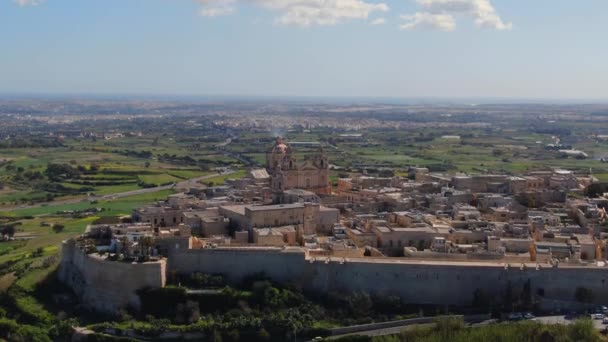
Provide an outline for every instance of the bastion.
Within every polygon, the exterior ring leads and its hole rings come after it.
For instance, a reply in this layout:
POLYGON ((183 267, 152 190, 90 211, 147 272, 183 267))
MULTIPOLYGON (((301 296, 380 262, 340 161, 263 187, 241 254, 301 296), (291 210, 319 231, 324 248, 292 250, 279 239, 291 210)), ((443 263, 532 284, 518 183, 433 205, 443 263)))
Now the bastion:
POLYGON ((83 304, 92 309, 103 312, 114 313, 123 308, 131 307, 137 309, 140 304, 136 291, 143 288, 156 288, 165 286, 166 276, 166 260, 162 259, 158 261, 139 263, 129 263, 117 261, 109 261, 95 254, 86 254, 84 250, 79 247, 74 240, 67 240, 62 243, 62 257, 58 272, 58 276, 61 281, 71 287, 83 304))

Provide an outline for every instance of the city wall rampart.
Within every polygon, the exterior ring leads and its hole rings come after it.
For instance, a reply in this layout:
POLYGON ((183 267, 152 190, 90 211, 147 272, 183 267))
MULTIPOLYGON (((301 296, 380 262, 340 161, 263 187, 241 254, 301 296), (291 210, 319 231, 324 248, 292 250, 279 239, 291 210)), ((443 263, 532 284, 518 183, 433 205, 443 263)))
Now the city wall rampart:
POLYGON ((310 257, 303 249, 270 247, 258 248, 245 247, 237 248, 182 249, 171 251, 167 261, 134 264, 107 261, 93 255, 88 255, 70 241, 64 244, 59 276, 62 281, 71 286, 84 303, 100 311, 113 312, 125 306, 139 307, 139 299, 135 291, 147 287, 161 287, 165 285, 166 273, 190 274, 196 272, 224 274, 230 282, 235 283, 252 274, 262 273, 279 282, 296 284, 304 289, 322 292, 344 292, 363 291, 374 294, 400 296, 405 302, 415 304, 454 305, 467 306, 472 304, 476 290, 482 290, 486 297, 498 302, 502 301, 508 288, 512 289, 514 298, 519 296, 525 284, 529 282, 532 295, 542 299, 544 309, 572 310, 577 286, 589 289, 596 304, 608 304, 608 269, 594 266, 584 267, 561 266, 556 268, 545 265, 538 268, 532 262, 521 268, 521 263, 477 262, 466 261, 456 262, 386 258, 372 258, 310 257))
POLYGON ((62 258, 58 274, 60 280, 71 287, 84 304, 99 311, 113 313, 122 308, 130 306, 135 308, 139 307, 139 298, 136 293, 138 289, 149 287, 161 287, 165 286, 166 264, 165 260, 160 261, 134 264, 115 261, 108 261, 94 255, 88 255, 75 244, 73 240, 63 242, 62 251, 62 258))
MULTIPOLYGON (((296 283, 306 289, 325 292, 334 291, 364 291, 377 294, 398 295, 407 303, 428 304, 472 305, 475 290, 480 289, 490 298, 494 298, 497 302, 502 301, 510 284, 515 297, 520 295, 525 283, 529 282, 532 295, 544 298, 546 303, 551 303, 550 299, 575 300, 576 287, 583 287, 592 291, 594 303, 608 303, 608 269, 593 266, 585 267, 562 266, 555 268, 545 264, 537 269, 535 264, 528 264, 522 270, 521 263, 508 266, 498 262, 446 262, 377 258, 307 258, 304 251, 285 250, 268 248, 258 250, 218 248, 179 251, 169 257, 168 270, 186 274, 195 272, 222 273, 235 283, 249 274, 262 272, 277 281, 296 283)), ((556 301, 556 308, 569 309, 560 307, 563 301, 556 301)))

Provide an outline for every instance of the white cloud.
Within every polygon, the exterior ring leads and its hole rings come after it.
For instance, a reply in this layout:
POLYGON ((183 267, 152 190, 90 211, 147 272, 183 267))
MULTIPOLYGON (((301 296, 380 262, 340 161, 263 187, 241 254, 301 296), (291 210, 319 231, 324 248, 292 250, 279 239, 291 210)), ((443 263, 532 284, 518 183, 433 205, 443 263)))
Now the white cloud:
POLYGON ((436 24, 436 28, 446 31, 451 31, 444 29, 447 27, 448 17, 450 17, 453 24, 452 30, 455 26, 454 19, 454 14, 462 14, 471 16, 474 20, 477 26, 483 28, 490 28, 498 30, 508 30, 512 28, 512 23, 503 21, 489 0, 416 0, 426 12, 419 12, 413 15, 401 16, 408 21, 400 27, 406 26, 410 27, 413 23, 414 27, 421 26, 425 23, 433 27, 432 21, 436 24), (416 19, 421 23, 416 26, 416 19))
MULTIPOLYGON (((334 25, 347 20, 367 20, 372 13, 379 12, 386 12, 390 9, 386 3, 378 2, 367 2, 367 0, 193 0, 200 5, 199 14, 208 17, 213 17, 227 15, 234 12, 242 5, 251 5, 279 13, 274 22, 284 25, 309 26, 318 25, 334 25)), ((36 6, 46 0, 12 0, 20 6, 36 6)), ((374 25, 384 23, 384 19, 380 18, 373 21, 374 25)))
POLYGON ((455 22, 453 16, 448 14, 436 14, 425 12, 419 12, 412 15, 401 15, 401 18, 406 21, 398 27, 401 29, 406 30, 411 30, 420 28, 423 29, 436 29, 444 31, 450 31, 454 30, 455 26, 455 22))
POLYGON ((379 18, 372 20, 370 23, 370 25, 382 25, 386 23, 386 19, 384 18, 379 18))
POLYGON ((29 6, 37 6, 44 2, 46 0, 13 0, 16 4, 22 7, 29 6))
POLYGON ((235 0, 195 0, 202 5, 199 12, 202 16, 213 17, 227 15, 233 13, 235 10, 234 6, 235 0))
POLYGON ((248 4, 271 10, 279 13, 279 15, 275 20, 276 23, 287 25, 305 26, 320 25, 333 25, 346 20, 361 19, 367 19, 372 12, 384 12, 388 11, 388 6, 384 3, 371 3, 360 0, 197 0, 195 1, 202 4, 201 14, 207 16, 213 16, 229 14, 239 5, 248 4))

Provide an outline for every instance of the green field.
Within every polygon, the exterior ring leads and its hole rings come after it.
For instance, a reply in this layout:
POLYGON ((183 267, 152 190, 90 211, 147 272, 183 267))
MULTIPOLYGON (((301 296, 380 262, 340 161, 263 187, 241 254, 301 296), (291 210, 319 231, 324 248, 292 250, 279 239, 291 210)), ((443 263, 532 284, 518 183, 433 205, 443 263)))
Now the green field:
POLYGON ((167 195, 173 193, 170 189, 156 192, 115 199, 103 200, 93 204, 87 201, 74 204, 67 204, 51 206, 44 206, 32 208, 28 208, 9 210, 0 210, 0 215, 15 217, 32 216, 46 214, 52 214, 65 211, 83 210, 89 208, 104 208, 103 212, 99 213, 100 216, 114 216, 130 214, 133 209, 144 204, 166 199, 167 195))
POLYGON ((11 206, 19 204, 29 204, 64 198, 85 197, 90 193, 102 195, 134 190, 147 186, 173 183, 181 180, 203 176, 213 167, 235 164, 236 161, 217 152, 213 143, 202 144, 194 140, 179 138, 158 139, 158 136, 151 135, 108 140, 94 140, 82 138, 66 139, 63 147, 0 149, 0 160, 9 160, 11 169, 0 164, 0 206, 11 206), (23 174, 36 172, 43 174, 50 163, 69 165, 74 168, 78 167, 86 172, 75 178, 68 178, 58 183, 64 190, 48 185, 48 180, 29 181, 23 178, 23 174), (96 171, 87 171, 94 167, 96 171))
POLYGON ((144 182, 149 184, 160 185, 170 184, 181 180, 181 179, 171 175, 167 174, 157 174, 153 175, 147 175, 139 176, 138 178, 144 182))
POLYGON ((240 170, 230 174, 220 175, 202 180, 201 182, 205 184, 216 185, 221 185, 225 183, 227 179, 237 179, 242 178, 247 174, 247 170, 240 170))

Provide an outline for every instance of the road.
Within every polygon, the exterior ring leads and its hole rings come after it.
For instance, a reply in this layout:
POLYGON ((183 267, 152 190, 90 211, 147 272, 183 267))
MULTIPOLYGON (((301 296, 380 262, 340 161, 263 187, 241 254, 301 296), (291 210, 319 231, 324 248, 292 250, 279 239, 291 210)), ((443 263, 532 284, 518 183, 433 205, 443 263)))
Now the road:
MULTIPOLYGON (((352 335, 377 336, 397 334, 404 330, 420 327, 424 327, 433 325, 433 323, 429 324, 417 324, 370 330, 363 331, 352 333, 327 337, 326 339, 330 340, 352 335)), ((534 320, 543 324, 562 324, 567 325, 573 323, 575 320, 570 320, 563 316, 543 316, 534 318, 534 320)), ((490 320, 479 323, 467 325, 472 328, 479 327, 490 324, 501 324, 494 320, 490 320)), ((604 330, 606 328, 601 319, 593 319, 593 324, 598 331, 604 330)))
POLYGON ((0 211, 36 208, 44 206, 54 206, 79 203, 81 202, 113 199, 127 197, 166 190, 174 188, 188 188, 193 186, 200 181, 218 176, 227 175, 237 172, 233 170, 230 170, 222 173, 216 173, 186 180, 177 183, 149 188, 145 188, 100 196, 94 196, 73 198, 49 202, 45 202, 29 205, 6 207, 0 208, 0 211))
POLYGON ((325 339, 330 340, 341 338, 347 336, 358 335, 371 336, 377 336, 399 334, 401 331, 415 328, 432 326, 434 323, 429 324, 417 324, 404 326, 400 326, 380 329, 363 331, 359 332, 352 333, 340 335, 330 336, 325 339))

